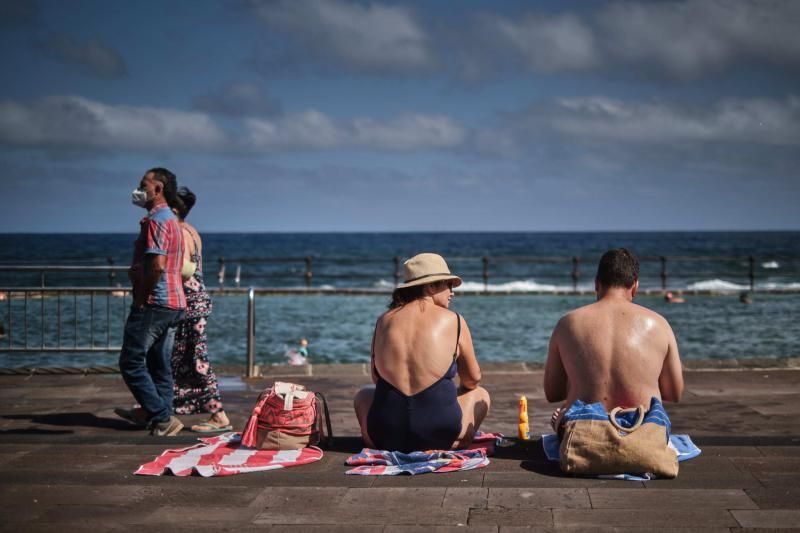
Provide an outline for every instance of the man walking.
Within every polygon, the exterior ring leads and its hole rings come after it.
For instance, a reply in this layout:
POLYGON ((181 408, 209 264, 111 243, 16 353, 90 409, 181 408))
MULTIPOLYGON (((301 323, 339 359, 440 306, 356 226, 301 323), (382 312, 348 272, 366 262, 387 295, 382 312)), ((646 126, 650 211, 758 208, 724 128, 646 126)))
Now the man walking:
POLYGON ((138 188, 133 191, 131 202, 149 211, 140 222, 140 233, 135 243, 133 260, 128 274, 132 284, 133 303, 126 322, 119 364, 124 381, 141 407, 130 409, 114 409, 118 415, 136 424, 148 427, 154 436, 175 436, 184 426, 172 413, 173 383, 170 360, 173 348, 176 325, 183 317, 186 308, 180 272, 183 260, 182 232, 178 221, 168 205, 168 200, 175 197, 177 186, 175 175, 165 168, 153 168, 145 173, 138 188))
POLYGON ((639 263, 634 254, 623 248, 609 250, 601 257, 595 281, 596 302, 574 310, 560 319, 551 336, 544 376, 544 387, 547 400, 551 402, 564 402, 563 407, 556 409, 551 421, 557 433, 562 413, 578 399, 588 403, 601 402, 608 411, 616 406, 631 407, 642 405, 648 406, 653 396, 665 401, 680 401, 684 386, 681 364, 675 337, 667 321, 657 313, 633 303, 633 299, 638 289, 639 263))

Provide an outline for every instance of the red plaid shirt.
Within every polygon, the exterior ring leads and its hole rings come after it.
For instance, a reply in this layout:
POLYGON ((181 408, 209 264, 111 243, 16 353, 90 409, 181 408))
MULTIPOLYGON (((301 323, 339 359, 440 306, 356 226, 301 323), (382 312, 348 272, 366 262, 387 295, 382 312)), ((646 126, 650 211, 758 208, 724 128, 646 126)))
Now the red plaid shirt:
POLYGON ((167 259, 165 269, 154 290, 147 295, 146 303, 174 309, 185 309, 186 305, 181 276, 181 269, 183 261, 183 254, 182 231, 178 220, 166 203, 155 205, 140 222, 140 233, 135 243, 133 260, 130 270, 134 288, 143 282, 145 255, 150 254, 164 255, 167 259))

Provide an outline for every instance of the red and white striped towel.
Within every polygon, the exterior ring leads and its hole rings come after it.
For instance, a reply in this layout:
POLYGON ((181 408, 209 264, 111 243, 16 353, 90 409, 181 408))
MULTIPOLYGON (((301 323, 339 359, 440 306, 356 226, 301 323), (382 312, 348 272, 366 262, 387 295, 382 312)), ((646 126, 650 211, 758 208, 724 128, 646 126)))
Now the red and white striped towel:
POLYGON ((241 446, 241 433, 227 433, 218 436, 207 438, 200 438, 200 444, 181 449, 167 450, 153 461, 142 465, 133 473, 137 475, 161 475, 165 473, 171 473, 176 476, 189 476, 195 473, 203 477, 223 476, 276 469, 306 464, 320 460, 324 454, 318 447, 307 447, 300 450, 262 450, 241 446))

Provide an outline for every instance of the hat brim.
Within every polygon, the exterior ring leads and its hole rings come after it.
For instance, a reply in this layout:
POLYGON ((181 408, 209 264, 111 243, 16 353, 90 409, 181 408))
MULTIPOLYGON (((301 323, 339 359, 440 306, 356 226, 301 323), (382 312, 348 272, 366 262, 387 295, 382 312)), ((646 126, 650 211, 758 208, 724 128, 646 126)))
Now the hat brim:
POLYGON ((434 283, 441 281, 452 280, 454 283, 454 287, 458 287, 463 283, 460 277, 450 274, 436 274, 427 276, 398 285, 395 289, 399 289, 434 283))

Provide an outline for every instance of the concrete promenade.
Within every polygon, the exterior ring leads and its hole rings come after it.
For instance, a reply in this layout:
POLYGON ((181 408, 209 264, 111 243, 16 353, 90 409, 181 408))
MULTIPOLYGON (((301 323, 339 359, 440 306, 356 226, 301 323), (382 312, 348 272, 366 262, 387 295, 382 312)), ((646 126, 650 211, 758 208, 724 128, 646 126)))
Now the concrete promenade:
MULTIPOLYGON (((142 477, 131 472, 166 449, 191 445, 198 436, 186 430, 174 438, 154 438, 116 418, 112 408, 133 403, 119 375, 0 376, 0 529, 10 531, 273 531, 419 532, 607 531, 764 531, 776 528, 800 528, 800 367, 796 360, 780 361, 781 368, 743 368, 734 364, 695 363, 686 373, 687 389, 682 403, 667 406, 676 433, 690 433, 704 454, 682 465, 677 479, 634 482, 565 477, 544 458, 539 439, 500 449, 487 468, 468 472, 401 477, 345 476, 344 458, 362 448, 350 401, 357 388, 370 381, 364 365, 317 365, 311 368, 272 367, 263 379, 243 380, 230 368, 221 379, 223 399, 236 428, 240 430, 259 392, 275 379, 297 381, 328 396, 337 442, 321 462, 289 469, 219 478, 142 477)), ((483 429, 515 436, 517 396, 524 393, 529 399, 533 435, 545 432, 551 408, 543 399, 542 370, 511 364, 484 364, 484 384, 493 396, 493 409, 483 429)), ((205 416, 181 417, 188 427, 205 416)))

